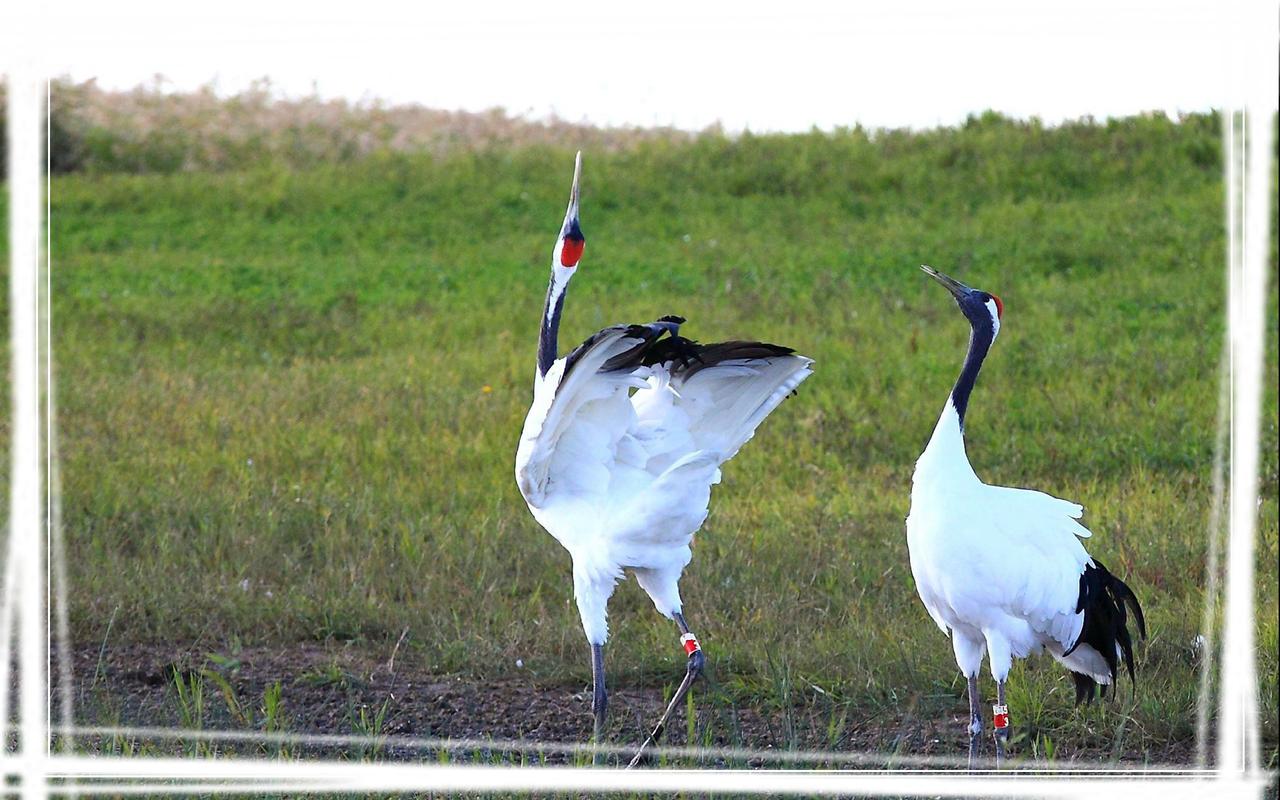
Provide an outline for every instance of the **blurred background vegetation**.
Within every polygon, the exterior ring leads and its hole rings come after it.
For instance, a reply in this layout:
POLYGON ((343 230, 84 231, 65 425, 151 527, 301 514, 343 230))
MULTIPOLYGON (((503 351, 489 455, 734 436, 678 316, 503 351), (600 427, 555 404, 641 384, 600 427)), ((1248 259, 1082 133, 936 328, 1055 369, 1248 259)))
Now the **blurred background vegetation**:
MULTIPOLYGON (((170 173, 184 171, 223 171, 268 166, 300 168, 347 163, 376 153, 397 152, 443 153, 531 145, 571 145, 597 152, 611 151, 648 140, 688 141, 696 135, 670 128, 599 128, 560 121, 526 121, 497 108, 484 113, 439 110, 410 105, 390 106, 377 101, 357 103, 313 97, 282 98, 265 77, 246 90, 229 96, 219 96, 211 85, 191 94, 166 91, 159 75, 152 83, 127 91, 104 90, 91 81, 54 80, 50 93, 50 167, 53 173, 170 173)), ((0 103, 0 126, 6 110, 0 103)))

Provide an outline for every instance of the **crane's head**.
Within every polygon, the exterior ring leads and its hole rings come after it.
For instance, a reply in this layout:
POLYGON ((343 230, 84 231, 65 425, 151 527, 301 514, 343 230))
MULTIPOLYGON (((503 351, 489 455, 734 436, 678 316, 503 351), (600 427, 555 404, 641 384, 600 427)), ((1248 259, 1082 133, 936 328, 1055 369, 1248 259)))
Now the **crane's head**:
POLYGON ((580 228, 579 215, 579 185, 581 166, 581 152, 577 152, 570 198, 560 234, 553 252, 553 270, 556 280, 565 283, 572 277, 584 250, 585 238, 580 228))
POLYGON ((980 290, 974 289, 926 265, 921 265, 922 270, 940 283, 953 295, 960 309, 976 332, 989 330, 993 341, 1000 329, 1003 307, 1002 301, 996 295, 980 290))

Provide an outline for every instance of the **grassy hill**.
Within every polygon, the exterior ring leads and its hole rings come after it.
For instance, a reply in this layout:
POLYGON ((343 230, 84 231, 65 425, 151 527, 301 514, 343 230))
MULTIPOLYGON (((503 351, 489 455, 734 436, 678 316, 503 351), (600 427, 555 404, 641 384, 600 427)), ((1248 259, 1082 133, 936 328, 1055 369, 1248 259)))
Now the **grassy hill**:
MULTIPOLYGON (((954 130, 654 139, 584 155, 583 224, 589 244, 566 306, 562 348, 604 325, 677 313, 690 319, 683 332, 702 341, 749 336, 787 344, 817 360, 817 372, 726 469, 682 584, 687 616, 709 652, 720 702, 778 707, 821 695, 836 714, 950 714, 964 702, 950 647, 915 597, 904 536, 911 473, 961 362, 967 329, 947 295, 916 269, 926 262, 1004 298, 1004 327, 973 397, 968 423, 970 458, 985 481, 1037 488, 1085 504, 1093 552, 1142 597, 1152 637, 1140 647, 1137 699, 1071 713, 1071 681, 1046 658, 1015 668, 1009 693, 1026 745, 1159 761, 1190 748, 1194 722, 1224 311, 1222 177, 1218 119, 1146 117, 1048 128, 985 114, 954 130)), ((525 674, 576 687, 590 674, 564 552, 530 517, 511 477, 514 448, 529 398, 538 318, 573 161, 571 148, 507 145, 433 155, 384 151, 297 171, 275 160, 217 172, 65 175, 52 183, 54 342, 73 633, 77 643, 136 642, 209 649, 312 641, 383 647, 410 630, 400 656, 432 671, 478 678, 525 674)), ((608 661, 613 686, 669 684, 683 672, 673 631, 631 581, 613 597, 608 661)), ((1259 649, 1268 758, 1276 765, 1277 445, 1274 356, 1264 429, 1259 649)))

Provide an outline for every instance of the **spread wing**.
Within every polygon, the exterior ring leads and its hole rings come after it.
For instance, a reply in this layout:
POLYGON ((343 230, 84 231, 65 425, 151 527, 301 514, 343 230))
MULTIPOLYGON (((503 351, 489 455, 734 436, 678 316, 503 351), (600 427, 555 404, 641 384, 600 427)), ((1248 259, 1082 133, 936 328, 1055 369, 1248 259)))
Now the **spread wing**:
POLYGON ((734 341, 702 345, 676 335, 658 342, 645 356, 651 367, 647 388, 633 395, 633 404, 642 423, 666 431, 670 447, 688 452, 696 450, 718 453, 722 463, 732 458, 751 437, 764 419, 812 373, 812 360, 794 353, 790 348, 754 341, 734 341))
POLYGON ((634 411, 629 400, 629 391, 646 387, 647 368, 643 362, 644 353, 665 333, 675 328, 683 319, 665 318, 647 325, 615 325, 596 332, 565 357, 554 362, 550 370, 536 381, 534 399, 525 422, 517 452, 516 475, 520 490, 530 504, 541 507, 551 490, 586 492, 607 490, 611 466, 615 460, 631 461, 639 456, 628 433, 635 424, 634 411))
POLYGON ((737 452, 767 415, 810 374, 812 361, 783 347, 757 342, 727 342, 702 346, 678 335, 679 317, 666 317, 646 325, 613 326, 599 331, 554 366, 537 386, 517 455, 517 480, 526 499, 537 507, 558 493, 588 499, 603 511, 637 510, 636 503, 657 513, 657 506, 672 505, 671 491, 687 480, 703 484, 694 505, 706 506, 705 490, 718 479, 718 466, 737 452))

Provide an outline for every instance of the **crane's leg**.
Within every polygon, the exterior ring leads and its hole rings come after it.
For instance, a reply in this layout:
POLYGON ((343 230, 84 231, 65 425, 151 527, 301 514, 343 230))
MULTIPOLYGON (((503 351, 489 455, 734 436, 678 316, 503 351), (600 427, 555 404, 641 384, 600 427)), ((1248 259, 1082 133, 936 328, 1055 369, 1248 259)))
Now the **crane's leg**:
POLYGON ((592 707, 594 716, 593 742, 598 745, 604 737, 608 697, 606 692, 603 649, 608 633, 606 606, 614 587, 614 579, 608 578, 602 582, 594 579, 593 574, 589 569, 583 569, 575 558, 573 574, 574 595, 579 611, 585 635, 591 647, 593 688, 592 707))
POLYGON ((981 696, 978 684, 978 678, 986 648, 985 639, 975 630, 963 628, 953 628, 950 633, 957 664, 962 674, 966 677, 970 711, 970 722, 968 729, 970 738, 968 767, 970 771, 977 769, 980 741, 983 729, 980 706, 981 696))
POLYGON ((971 772, 976 768, 979 755, 979 748, 983 728, 980 704, 980 693, 977 673, 968 677, 968 694, 971 720, 968 727, 969 737, 969 749, 968 768, 971 772))
MULTIPOLYGON (((593 735, 593 744, 598 745, 602 744, 604 738, 608 699, 605 682, 603 646, 599 644, 592 644, 592 661, 593 693, 592 708, 594 716, 593 735)), ((597 751, 593 757, 593 763, 599 765, 603 763, 603 754, 597 751)))
POLYGON ((674 710, 684 699, 692 684, 702 673, 705 663, 705 657, 695 637, 689 629, 681 613, 673 612, 673 617, 681 633, 681 642, 688 656, 686 674, 658 722, 628 766, 628 768, 636 766, 640 761, 646 748, 661 737, 667 722, 674 710))
POLYGON ((996 751, 996 769, 1001 768, 1006 755, 1005 748, 1009 735, 1008 720, 1009 716, 1006 700, 1006 681, 997 681, 997 704, 993 711, 993 722, 996 751))

